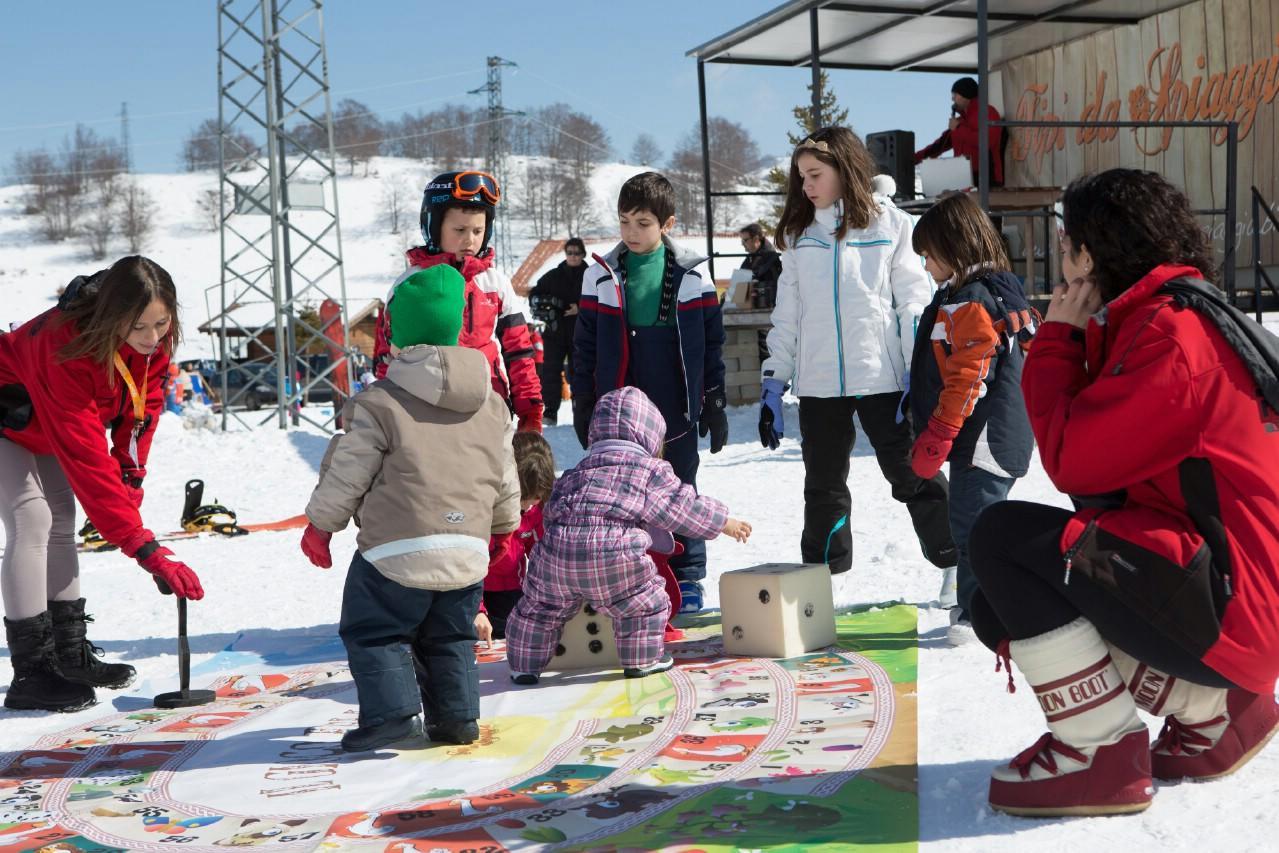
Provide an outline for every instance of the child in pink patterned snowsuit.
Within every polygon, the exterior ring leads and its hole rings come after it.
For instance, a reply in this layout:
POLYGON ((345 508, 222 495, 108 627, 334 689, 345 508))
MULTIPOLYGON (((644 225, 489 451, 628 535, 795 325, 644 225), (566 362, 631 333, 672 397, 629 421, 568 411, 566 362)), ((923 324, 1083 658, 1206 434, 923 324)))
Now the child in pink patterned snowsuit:
POLYGON ((647 528, 708 540, 724 532, 744 541, 750 525, 729 518, 726 506, 678 480, 669 464, 658 457, 665 436, 666 424, 658 409, 638 387, 624 387, 605 394, 596 405, 590 426, 588 455, 557 481, 544 512, 545 534, 531 554, 521 597, 507 623, 507 655, 513 681, 532 685, 551 660, 564 624, 578 611, 584 600, 613 620, 617 648, 626 676, 637 677, 669 669, 673 662, 664 649, 663 633, 671 604, 663 581, 647 551, 654 542, 647 528))

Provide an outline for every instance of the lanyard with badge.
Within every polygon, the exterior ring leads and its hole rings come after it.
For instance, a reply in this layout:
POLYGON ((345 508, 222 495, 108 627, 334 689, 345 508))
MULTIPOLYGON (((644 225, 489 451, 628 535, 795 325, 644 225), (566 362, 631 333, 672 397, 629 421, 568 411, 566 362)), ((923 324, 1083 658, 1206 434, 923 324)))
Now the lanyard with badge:
POLYGON ((139 465, 137 442, 145 427, 145 410, 148 376, 145 370, 140 391, 121 355, 117 351, 114 355, 114 366, 126 385, 132 403, 134 422, 130 439, 129 454, 135 465, 139 465))

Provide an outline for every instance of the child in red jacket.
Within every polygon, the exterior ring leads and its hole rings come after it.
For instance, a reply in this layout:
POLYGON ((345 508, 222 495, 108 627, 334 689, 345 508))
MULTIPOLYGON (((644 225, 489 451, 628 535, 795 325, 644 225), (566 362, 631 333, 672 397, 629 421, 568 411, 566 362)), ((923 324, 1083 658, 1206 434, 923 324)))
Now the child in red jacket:
POLYGON ((549 497, 555 481, 554 460, 550 446, 539 433, 519 432, 513 438, 514 451, 521 492, 522 523, 514 533, 493 536, 490 541, 490 564, 484 583, 483 603, 476 625, 480 640, 505 639, 506 619, 522 595, 521 587, 527 566, 529 553, 544 534, 542 511, 544 503, 549 497))
MULTIPOLYGON (((409 267, 392 288, 392 298, 398 285, 420 270, 446 263, 459 270, 466 282, 462 332, 458 344, 482 351, 488 359, 493 386, 518 417, 520 431, 541 432, 543 406, 534 353, 522 307, 508 278, 494 266, 495 255, 491 243, 496 206, 502 194, 496 180, 486 172, 466 171, 443 173, 428 183, 423 198, 420 223, 425 245, 409 249, 406 254, 409 267)), ((375 375, 383 378, 390 360, 390 317, 384 310, 379 319, 374 348, 375 375)))

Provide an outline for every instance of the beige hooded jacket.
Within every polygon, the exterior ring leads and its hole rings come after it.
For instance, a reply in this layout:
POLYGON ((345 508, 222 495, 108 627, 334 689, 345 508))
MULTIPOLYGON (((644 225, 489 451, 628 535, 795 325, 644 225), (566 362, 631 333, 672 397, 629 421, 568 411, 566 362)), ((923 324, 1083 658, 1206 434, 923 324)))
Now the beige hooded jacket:
POLYGON ((514 531, 520 522, 520 490, 513 456, 511 416, 506 405, 492 389, 487 362, 480 351, 459 347, 415 346, 403 350, 391 364, 386 377, 347 402, 343 414, 346 432, 333 438, 322 462, 319 481, 305 510, 310 521, 321 530, 340 532, 353 517, 360 528, 357 541, 360 553, 386 577, 406 587, 436 590, 459 589, 482 581, 488 568, 490 534, 514 531))

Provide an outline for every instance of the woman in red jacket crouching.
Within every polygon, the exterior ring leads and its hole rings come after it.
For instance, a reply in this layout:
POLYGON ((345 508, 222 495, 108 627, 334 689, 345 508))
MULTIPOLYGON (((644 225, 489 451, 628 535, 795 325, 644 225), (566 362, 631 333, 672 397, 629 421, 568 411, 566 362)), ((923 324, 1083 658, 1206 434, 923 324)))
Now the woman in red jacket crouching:
POLYGON ((110 269, 71 281, 57 305, 0 338, 0 515, 5 531, 5 548, 0 570, 7 638, 14 675, 3 704, 8 708, 72 711, 94 704, 94 687, 122 688, 134 679, 132 666, 99 662, 86 636, 85 600, 80 595, 74 526, 76 497, 101 535, 152 574, 161 590, 194 600, 204 596, 197 576, 142 526, 139 513, 148 451, 163 404, 164 382, 179 330, 176 294, 170 274, 149 259, 137 256, 120 259, 110 269))
POLYGON ((1154 779, 1211 779, 1231 773, 1256 754, 1279 726, 1274 690, 1279 664, 1279 384, 1274 369, 1275 341, 1208 285, 1214 266, 1207 240, 1182 192, 1151 171, 1113 170, 1073 181, 1064 194, 1063 278, 1024 365, 1023 393, 1044 468, 1057 488, 1073 497, 1077 511, 1011 501, 988 508, 972 532, 971 556, 981 589, 971 617, 978 636, 1007 662, 1010 655, 1036 694, 1051 731, 1008 764, 995 768, 988 798, 995 809, 1025 815, 1102 814, 1140 811, 1150 804, 1154 779), (1152 745, 1137 709, 1165 718, 1162 732, 1152 745))

